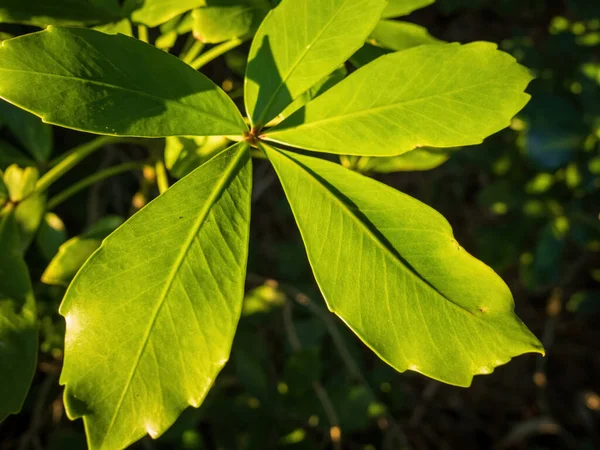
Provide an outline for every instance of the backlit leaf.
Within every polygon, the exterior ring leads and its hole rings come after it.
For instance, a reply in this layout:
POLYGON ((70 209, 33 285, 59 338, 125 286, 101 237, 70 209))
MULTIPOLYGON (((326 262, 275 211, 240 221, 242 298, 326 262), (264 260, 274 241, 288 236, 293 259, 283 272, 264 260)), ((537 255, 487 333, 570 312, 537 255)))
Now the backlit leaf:
POLYGON ((388 0, 388 4, 382 15, 383 18, 387 18, 398 17, 402 16, 407 15, 414 11, 425 7, 434 3, 436 0, 388 0))
POLYGON ((283 0, 281 4, 271 11, 262 24, 256 34, 249 53, 245 84, 245 105, 254 126, 263 126, 278 114, 297 97, 333 71, 349 58, 360 47, 377 22, 386 3, 386 0, 333 0, 326 2, 319 0, 283 0))
POLYGON ((310 150, 342 154, 381 156, 397 155, 418 147, 456 147, 481 143, 484 138, 508 126, 512 117, 527 103, 529 96, 523 92, 532 77, 525 68, 516 63, 513 57, 496 49, 496 44, 479 42, 466 45, 451 44, 425 45, 383 56, 353 73, 344 80, 272 129, 265 133, 266 139, 310 150))
POLYGON ((448 160, 450 156, 450 152, 441 150, 431 149, 415 149, 401 155, 392 157, 379 157, 369 158, 365 165, 360 168, 362 172, 371 172, 387 173, 401 171, 422 171, 434 169, 448 160))
POLYGON ((66 321, 65 359, 61 380, 66 385, 65 403, 69 418, 84 417, 90 450, 124 448, 148 433, 155 438, 164 432, 188 405, 199 406, 228 358, 234 334, 242 308, 250 215, 251 162, 246 144, 240 143, 221 153, 175 184, 110 235, 79 272, 69 287, 60 309, 66 321))
POLYGON ((514 304, 509 289, 495 272, 467 253, 457 242, 447 221, 434 210, 414 199, 378 182, 324 160, 265 147, 266 153, 278 173, 302 235, 316 279, 329 307, 371 348, 385 361, 399 371, 412 370, 444 382, 461 386, 470 386, 473 375, 490 373, 496 366, 506 363, 514 356, 529 352, 543 353, 542 346, 513 312, 514 304))
POLYGON ((60 246, 56 254, 49 263, 40 280, 46 284, 68 286, 71 281, 77 272, 91 255, 99 248, 103 240, 119 226, 124 222, 119 216, 106 216, 101 219, 88 230, 80 235, 72 238, 60 246))
POLYGON ((209 0, 126 0, 124 8, 127 11, 131 11, 131 18, 134 23, 143 24, 150 27, 155 27, 164 23, 187 11, 206 5, 209 0))
POLYGON ((256 29, 264 18, 271 8, 270 4, 268 0, 206 0, 206 5, 193 11, 194 25, 194 36, 202 42, 209 43, 217 43, 247 35, 256 29))
POLYGON ((45 31, 31 34, 5 41, 0 48, 0 97, 43 118, 45 122, 99 134, 153 137, 176 135, 227 135, 243 133, 246 127, 239 112, 231 99, 208 79, 175 57, 133 38, 121 35, 108 35, 91 29, 50 27, 45 31))
POLYGON ((44 216, 37 233, 36 238, 37 247, 44 258, 49 261, 56 255, 61 245, 66 241, 68 236, 63 221, 55 213, 47 212, 44 216))
POLYGON ((421 45, 436 44, 443 42, 430 35, 426 28, 412 23, 390 20, 381 20, 372 32, 369 41, 371 43, 391 50, 398 51, 404 50, 421 45))

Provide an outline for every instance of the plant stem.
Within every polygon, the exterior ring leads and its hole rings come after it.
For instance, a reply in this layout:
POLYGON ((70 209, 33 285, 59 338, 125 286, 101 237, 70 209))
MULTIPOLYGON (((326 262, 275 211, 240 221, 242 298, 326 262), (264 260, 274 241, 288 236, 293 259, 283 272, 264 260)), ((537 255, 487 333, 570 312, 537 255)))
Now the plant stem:
POLYGON ((143 25, 139 25, 137 28, 138 32, 138 39, 146 43, 149 43, 148 30, 148 28, 147 27, 143 25))
POLYGON ((191 62, 190 64, 193 68, 197 70, 218 57, 231 50, 237 47, 247 40, 247 38, 235 38, 214 47, 207 51, 196 59, 191 62))
POLYGON ((167 172, 163 160, 158 160, 155 165, 155 169, 158 189, 160 194, 162 194, 169 188, 169 184, 167 172))
POLYGON ((105 169, 81 180, 50 199, 48 202, 48 209, 51 210, 55 208, 80 191, 102 180, 128 171, 137 170, 143 170, 144 165, 137 162, 128 162, 105 169))
POLYGON ((66 156, 62 157, 54 164, 52 168, 41 177, 36 184, 36 192, 40 193, 46 190, 63 175, 92 153, 107 144, 127 141, 128 139, 121 138, 110 136, 101 136, 86 143, 76 147, 69 151, 66 156))
POLYGON ((182 61, 183 61, 189 64, 195 59, 202 50, 204 47, 204 43, 201 42, 197 40, 194 40, 194 42, 186 53, 181 57, 182 61))

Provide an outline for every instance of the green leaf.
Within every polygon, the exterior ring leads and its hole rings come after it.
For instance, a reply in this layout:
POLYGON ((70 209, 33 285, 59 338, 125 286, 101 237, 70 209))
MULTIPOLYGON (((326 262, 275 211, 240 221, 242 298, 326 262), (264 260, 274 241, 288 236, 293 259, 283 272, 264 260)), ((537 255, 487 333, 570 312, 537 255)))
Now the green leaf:
POLYGON ((94 27, 95 30, 100 31, 107 34, 116 34, 120 33, 129 36, 133 36, 131 23, 129 19, 123 19, 119 21, 101 25, 94 27))
POLYGON ((371 172, 388 173, 402 171, 424 171, 433 169, 439 166, 448 160, 450 156, 449 151, 442 151, 434 149, 415 149, 401 155, 392 157, 383 157, 369 158, 365 165, 360 168, 362 172, 371 172))
POLYGON ((155 27, 164 23, 172 19, 181 14, 191 10, 205 5, 209 0, 126 0, 124 8, 127 12, 133 10, 131 14, 131 18, 134 23, 144 24, 149 27, 155 27))
POLYGON ((47 212, 44 216, 37 233, 36 238, 36 244, 44 258, 49 261, 56 255, 60 247, 68 238, 64 223, 55 213, 47 212))
POLYGON ((77 272, 91 255, 99 248, 104 239, 123 223, 123 219, 118 216, 106 216, 98 221, 95 225, 81 235, 70 239, 59 247, 58 251, 52 259, 41 277, 41 281, 47 284, 56 285, 68 286, 71 281, 77 272))
POLYGON ((0 99, 0 116, 5 124, 19 143, 38 161, 42 162, 47 161, 52 151, 53 140, 53 135, 51 126, 45 124, 37 117, 0 99))
POLYGON ((179 135, 240 135, 246 130, 246 125, 232 100, 208 79, 175 57, 136 39, 121 35, 108 35, 91 29, 50 27, 44 31, 5 41, 0 49, 0 96, 9 101, 41 117, 48 123, 99 134, 152 137, 179 135))
POLYGON ((496 49, 496 44, 478 42, 466 45, 451 44, 425 45, 383 56, 358 70, 324 94, 311 102, 264 135, 266 139, 310 150, 332 153, 374 156, 388 156, 397 155, 418 147, 456 147, 481 143, 484 138, 508 126, 512 117, 527 103, 529 96, 523 92, 532 77, 525 67, 518 65, 513 57, 496 49))
POLYGON ((3 0, 0 6, 0 23, 19 23, 44 27, 48 25, 79 26, 107 23, 118 19, 120 12, 117 0, 3 0))
POLYGON ((286 107, 284 111, 280 114, 284 118, 289 116, 294 112, 303 106, 311 100, 321 95, 345 78, 348 72, 345 66, 341 66, 321 80, 294 100, 291 104, 286 107))
POLYGON ((46 196, 43 194, 35 194, 29 196, 24 200, 19 202, 15 209, 15 218, 20 236, 20 247, 23 253, 28 249, 32 241, 35 236, 43 218, 46 210, 46 196))
POLYGON ((4 171, 3 180, 8 190, 11 201, 15 203, 20 202, 32 194, 35 190, 35 186, 39 176, 38 168, 28 167, 22 169, 15 164, 13 164, 4 171))
POLYGON ((37 329, 35 301, 27 267, 20 251, 18 230, 14 218, 14 207, 8 204, 0 212, 0 422, 10 414, 18 413, 22 406, 35 373, 38 347, 38 333, 37 329))
POLYGON ((245 105, 254 127, 262 127, 277 115, 296 98, 338 67, 360 48, 378 20, 385 5, 386 0, 333 0, 329 2, 323 2, 319 0, 283 0, 281 4, 271 11, 257 31, 250 50, 245 82, 245 105))
POLYGON ((372 32, 369 41, 372 44, 380 46, 390 50, 399 51, 422 45, 440 44, 444 42, 432 37, 426 28, 412 23, 390 20, 381 20, 372 32))
POLYGON ((470 386, 473 375, 489 373, 515 356, 527 352, 543 352, 543 347, 513 312, 514 304, 509 289, 495 272, 470 255, 456 242, 449 224, 440 214, 416 200, 378 182, 324 160, 264 147, 279 176, 301 232, 316 279, 329 307, 371 348, 385 361, 399 371, 412 370, 444 382, 460 386, 470 386))
POLYGON ((206 5, 193 11, 194 25, 194 36, 203 43, 218 43, 247 35, 255 31, 271 8, 270 3, 266 0, 207 0, 206 5))
POLYGON ((178 37, 192 31, 193 27, 193 23, 192 12, 186 14, 182 17, 176 17, 160 26, 161 35, 155 39, 155 46, 161 49, 168 50, 174 46, 178 37))
POLYGON ((222 136, 211 136, 207 137, 170 137, 166 138, 165 150, 164 154, 165 164, 171 175, 177 178, 182 178, 203 163, 211 158, 217 153, 223 150, 227 146, 228 140, 222 136))
POLYGON ((106 239, 75 277, 59 310, 66 320, 65 361, 60 383, 66 384, 65 405, 70 418, 84 417, 90 450, 124 448, 148 432, 154 439, 165 431, 188 405, 199 406, 228 358, 242 306, 250 220, 251 162, 246 143, 240 143, 221 153, 178 182, 130 219, 106 239))
POLYGON ((434 3, 436 0, 388 0, 388 4, 386 8, 383 13, 382 18, 388 18, 404 16, 409 14, 414 11, 425 7, 434 3))

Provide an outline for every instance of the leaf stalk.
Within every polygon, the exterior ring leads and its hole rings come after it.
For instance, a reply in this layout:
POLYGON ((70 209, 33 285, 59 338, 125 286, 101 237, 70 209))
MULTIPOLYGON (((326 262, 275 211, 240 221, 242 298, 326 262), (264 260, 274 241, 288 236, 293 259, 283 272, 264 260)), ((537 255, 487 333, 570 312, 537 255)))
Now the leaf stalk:
POLYGON ((67 172, 92 153, 97 150, 108 144, 112 144, 129 140, 124 138, 109 136, 101 136, 76 147, 69 151, 66 155, 55 162, 52 168, 41 177, 36 184, 36 192, 41 193, 45 191, 55 182, 67 172))
POLYGON ((105 169, 81 180, 50 199, 48 202, 48 210, 54 209, 68 199, 82 190, 100 181, 125 172, 137 170, 143 170, 144 164, 137 162, 128 162, 105 169))
POLYGON ((190 66, 197 70, 227 52, 237 47, 246 41, 249 38, 236 38, 225 42, 212 48, 191 62, 190 66))

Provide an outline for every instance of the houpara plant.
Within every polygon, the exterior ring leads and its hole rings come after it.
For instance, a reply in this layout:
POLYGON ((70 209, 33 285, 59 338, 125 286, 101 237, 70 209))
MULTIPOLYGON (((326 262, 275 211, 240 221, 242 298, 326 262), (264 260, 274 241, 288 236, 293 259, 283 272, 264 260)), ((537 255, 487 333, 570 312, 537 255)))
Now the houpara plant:
MULTIPOLYGON (((440 214, 415 199, 342 166, 299 150, 362 157, 395 156, 423 147, 444 148, 476 144, 506 126, 529 99, 524 91, 532 76, 493 44, 481 42, 464 45, 442 43, 408 25, 411 42, 371 61, 338 82, 330 76, 362 47, 369 36, 390 36, 381 18, 398 16, 430 2, 371 0, 284 0, 262 20, 250 48, 244 88, 246 121, 232 100, 209 79, 175 57, 132 37, 89 29, 49 26, 46 30, 3 41, 0 50, 0 97, 52 124, 107 136, 152 138, 174 136, 225 136, 236 143, 199 166, 111 233, 75 276, 59 309, 67 324, 64 368, 61 376, 69 418, 83 417, 91 450, 123 448, 147 433, 156 438, 170 426, 187 405, 199 406, 228 358, 242 305, 249 233, 252 170, 250 149, 258 149, 274 165, 300 230, 314 274, 328 306, 382 359, 399 371, 412 370, 447 383, 468 387, 475 374, 486 374, 518 354, 543 351, 540 343, 516 316, 510 290, 492 270, 466 252, 454 239, 450 225, 440 214)), ((40 195, 50 182, 14 169, 4 174, 5 192, 0 225, 2 320, 6 322, 1 349, 0 417, 19 410, 34 370, 36 338, 33 292, 19 250, 14 207, 29 196, 40 195)), ((144 8, 130 12, 132 20, 154 26, 182 12, 164 7, 160 19, 152 15, 159 2, 148 1, 144 8)), ((210 43, 254 32, 255 15, 211 34, 210 43)), ((205 31, 203 20, 212 12, 199 8, 194 25, 205 31)), ((268 8, 261 4, 252 10, 262 17, 268 8)), ((10 6, 0 13, 10 17, 10 6)))

